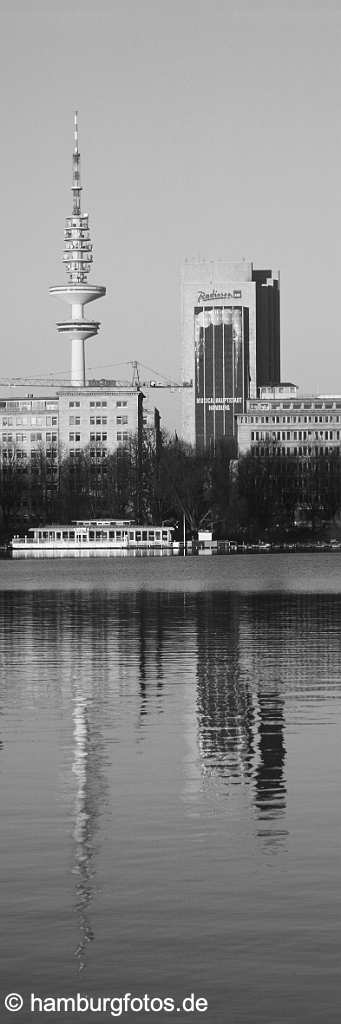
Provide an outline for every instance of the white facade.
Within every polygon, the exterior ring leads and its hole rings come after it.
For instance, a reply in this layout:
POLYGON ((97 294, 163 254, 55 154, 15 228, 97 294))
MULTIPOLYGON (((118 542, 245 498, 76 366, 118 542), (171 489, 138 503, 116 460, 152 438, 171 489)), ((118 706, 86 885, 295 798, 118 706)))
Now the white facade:
POLYGON ((243 455, 249 452, 256 457, 277 456, 288 456, 303 457, 341 453, 341 396, 298 396, 294 385, 283 385, 273 389, 262 389, 259 399, 249 399, 245 413, 237 416, 238 454, 243 455))
POLYGON ((70 388, 51 398, 30 396, 25 398, 0 397, 0 458, 3 463, 15 462, 23 466, 30 461, 44 457, 53 477, 57 471, 60 457, 76 458, 82 450, 88 449, 93 460, 98 462, 128 442, 132 435, 142 430, 143 418, 143 394, 135 388, 117 388, 90 387, 78 389, 70 388))
POLYGON ((36 396, 16 397, 8 397, 2 396, 0 400, 0 458, 3 464, 10 465, 14 462, 23 467, 29 461, 38 463, 42 453, 48 461, 51 479, 56 475, 58 464, 59 438, 59 409, 58 398, 54 396, 49 398, 36 396))
POLYGON ((84 389, 72 389, 63 391, 59 396, 59 437, 61 454, 74 458, 85 448, 89 448, 92 459, 99 461, 121 446, 128 443, 130 437, 141 429, 141 422, 143 395, 134 388, 98 388, 90 386, 84 389))

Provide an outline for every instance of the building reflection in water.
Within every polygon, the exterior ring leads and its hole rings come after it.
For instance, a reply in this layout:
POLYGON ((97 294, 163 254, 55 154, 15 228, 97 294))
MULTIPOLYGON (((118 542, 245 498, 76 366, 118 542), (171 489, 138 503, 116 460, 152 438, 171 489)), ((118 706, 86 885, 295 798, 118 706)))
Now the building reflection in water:
POLYGON ((285 726, 283 696, 277 692, 271 692, 258 695, 258 715, 259 759, 255 772, 255 791, 254 800, 259 822, 258 834, 267 839, 270 845, 274 845, 282 836, 287 835, 287 829, 281 829, 278 820, 284 816, 286 808, 286 787, 284 770, 285 760, 284 730, 285 726))
POLYGON ((197 678, 198 682, 197 703, 199 742, 204 771, 219 776, 226 784, 242 782, 249 784, 252 801, 258 823, 258 834, 271 845, 276 845, 287 834, 278 821, 286 812, 285 759, 284 731, 285 727, 283 686, 272 678, 270 687, 263 675, 263 651, 258 635, 257 606, 252 599, 243 600, 238 594, 216 593, 197 596, 197 621, 198 655, 197 678))
POLYGON ((254 757, 255 712, 254 699, 248 680, 241 679, 239 630, 240 624, 240 603, 238 599, 229 595, 209 594, 196 596, 197 664, 197 709, 200 747, 204 769, 213 771, 228 781, 238 780, 242 777, 251 775, 254 757))
MULTIPOLYGON (((160 714, 169 694, 169 670, 171 665, 184 663, 187 654, 186 679, 189 661, 196 666, 196 701, 191 713, 197 724, 197 752, 204 775, 219 778, 225 786, 243 783, 248 785, 251 801, 258 823, 258 834, 270 845, 275 845, 287 834, 280 822, 286 812, 284 687, 278 670, 264 676, 264 652, 267 643, 266 622, 270 609, 263 614, 257 600, 223 592, 185 594, 142 592, 120 595, 117 608, 119 619, 118 644, 122 680, 128 663, 134 655, 139 680, 140 700, 140 726, 156 708, 160 714), (166 678, 168 682, 163 695, 163 683, 166 678)), ((281 630, 281 608, 276 612, 276 630, 281 630)), ((187 733, 191 733, 188 700, 186 706, 187 733)))
MULTIPOLYGON (((157 592, 148 595, 148 602, 144 591, 139 591, 134 595, 125 595, 125 600, 121 606, 122 620, 130 621, 133 612, 133 617, 136 621, 136 633, 138 644, 138 658, 140 702, 139 722, 142 726, 143 718, 148 714, 148 703, 150 695, 150 689, 155 681, 157 695, 161 695, 163 683, 163 668, 164 638, 167 627, 167 619, 164 608, 164 595, 157 592)), ((159 711, 162 711, 162 703, 159 701, 159 711)))

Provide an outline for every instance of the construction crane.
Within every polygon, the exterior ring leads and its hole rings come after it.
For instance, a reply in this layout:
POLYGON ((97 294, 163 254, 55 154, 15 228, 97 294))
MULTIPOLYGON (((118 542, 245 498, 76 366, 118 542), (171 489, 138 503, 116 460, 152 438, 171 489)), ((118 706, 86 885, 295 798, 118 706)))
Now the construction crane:
MULTIPOLYGON (((193 387, 193 380, 180 382, 168 378, 135 360, 124 363, 110 364, 106 366, 130 366, 132 371, 130 380, 106 378, 93 378, 89 379, 86 386, 93 387, 136 387, 137 390, 145 388, 156 389, 168 389, 175 391, 193 387), (142 370, 153 374, 152 379, 142 376, 142 370)), ((11 377, 0 378, 0 387, 8 387, 12 388, 29 386, 42 387, 50 387, 56 389, 70 388, 74 387, 69 380, 50 373, 50 375, 33 377, 29 376, 11 377)))

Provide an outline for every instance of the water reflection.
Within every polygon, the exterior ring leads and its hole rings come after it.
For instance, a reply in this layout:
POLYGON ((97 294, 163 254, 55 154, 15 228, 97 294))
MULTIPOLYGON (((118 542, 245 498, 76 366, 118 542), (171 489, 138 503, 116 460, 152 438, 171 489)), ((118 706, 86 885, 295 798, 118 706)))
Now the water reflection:
POLYGON ((75 686, 73 719, 74 725, 74 754, 72 770, 76 778, 75 812, 73 837, 75 842, 74 859, 74 872, 77 876, 76 889, 76 902, 75 906, 79 921, 79 942, 75 951, 80 971, 85 967, 87 946, 95 937, 89 914, 90 907, 96 891, 95 862, 95 851, 94 844, 98 817, 100 812, 103 795, 103 784, 101 768, 101 739, 93 725, 91 704, 82 693, 80 688, 75 686))
POLYGON ((96 894, 96 838, 106 800, 107 785, 106 781, 103 731, 104 715, 108 690, 108 675, 105 667, 110 659, 110 635, 107 619, 107 604, 101 594, 96 603, 96 613, 93 608, 89 613, 86 595, 71 592, 65 609, 63 598, 58 604, 58 613, 61 617, 58 633, 62 678, 64 666, 68 665, 68 686, 72 705, 73 741, 72 771, 76 781, 73 836, 74 841, 73 872, 76 878, 76 893, 75 908, 78 919, 79 937, 75 952, 80 972, 85 968, 88 946, 95 938, 91 917, 91 905, 96 894))
MULTIPOLYGON (((139 654, 138 658, 140 698, 139 723, 143 725, 143 718, 148 714, 148 703, 150 696, 150 683, 152 671, 156 677, 157 694, 161 694, 163 682, 164 639, 167 621, 164 613, 163 602, 164 595, 157 593, 153 595, 153 606, 151 614, 144 592, 139 590, 134 599, 134 610, 137 622, 137 633, 139 654)), ((126 596, 124 602, 121 601, 120 609, 122 620, 130 619, 131 599, 126 596)), ((162 710, 161 702, 159 702, 159 710, 162 710)))
POLYGON ((240 622, 240 601, 231 595, 225 595, 222 602, 219 594, 206 595, 204 600, 197 594, 195 613, 197 638, 197 705, 198 727, 201 755, 204 767, 215 772, 227 781, 239 781, 250 776, 253 769, 255 750, 255 704, 250 679, 241 677, 240 622))
POLYGON ((254 800, 259 822, 258 835, 263 837, 274 849, 287 833, 287 829, 276 826, 276 820, 280 818, 285 814, 286 806, 286 788, 284 768, 285 760, 284 730, 285 726, 284 711, 284 698, 277 692, 258 694, 258 710, 259 760, 255 772, 255 789, 254 800))
MULTIPOLYGON (((257 623, 258 603, 241 601, 238 596, 227 594, 221 601, 221 594, 212 594, 197 602, 198 663, 197 673, 198 681, 197 711, 201 754, 204 769, 221 777, 227 785, 237 783, 251 784, 251 797, 258 824, 258 835, 275 848, 287 832, 276 824, 276 820, 285 814, 286 804, 284 731, 285 727, 284 692, 272 677, 270 685, 263 675, 263 659, 249 661, 249 646, 257 645, 258 627, 257 623)), ((277 675, 281 666, 277 661, 277 675)))
MULTIPOLYGON (((87 950, 95 937, 90 912, 96 896, 97 853, 105 843, 103 821, 109 791, 114 791, 115 783, 108 775, 108 751, 115 742, 122 756, 129 741, 131 776, 139 770, 132 756, 137 745, 141 754, 158 731, 166 740, 176 722, 179 735, 187 729, 195 739, 188 760, 183 762, 183 790, 198 764, 200 787, 190 791, 199 811, 218 795, 226 812, 232 800, 240 800, 240 813, 245 815, 250 838, 262 849, 280 849, 287 833, 287 746, 288 714, 300 720, 303 699, 306 717, 314 715, 314 702, 340 701, 341 597, 324 595, 252 595, 218 592, 114 592, 90 589, 80 591, 13 591, 0 594, 0 661, 4 732, 9 711, 13 707, 19 722, 28 705, 37 709, 37 721, 42 708, 48 705, 70 754, 67 770, 73 781, 73 822, 68 835, 76 881, 74 905, 78 920, 79 936, 76 953, 80 968, 85 966, 87 950)), ((163 770, 162 757, 154 765, 156 789, 163 770)), ((167 805, 162 812, 167 820, 167 805)))

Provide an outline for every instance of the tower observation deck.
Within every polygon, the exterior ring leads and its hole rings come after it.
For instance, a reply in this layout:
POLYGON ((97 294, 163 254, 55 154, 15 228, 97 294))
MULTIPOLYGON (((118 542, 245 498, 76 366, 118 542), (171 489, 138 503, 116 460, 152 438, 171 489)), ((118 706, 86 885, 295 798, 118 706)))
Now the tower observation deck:
POLYGON ((67 270, 68 282, 64 285, 53 286, 49 288, 50 293, 71 305, 71 318, 57 324, 58 333, 67 335, 71 340, 72 351, 71 368, 71 384, 78 387, 85 386, 85 356, 84 343, 88 338, 96 336, 100 327, 100 322, 84 319, 84 305, 105 295, 106 287, 91 284, 87 279, 91 269, 93 258, 88 215, 81 212, 81 198, 80 155, 78 143, 78 115, 75 111, 74 122, 74 138, 72 192, 73 198, 72 215, 67 217, 65 223, 63 261, 67 270))

